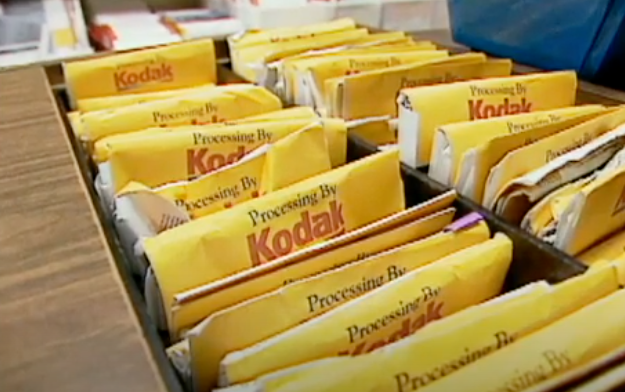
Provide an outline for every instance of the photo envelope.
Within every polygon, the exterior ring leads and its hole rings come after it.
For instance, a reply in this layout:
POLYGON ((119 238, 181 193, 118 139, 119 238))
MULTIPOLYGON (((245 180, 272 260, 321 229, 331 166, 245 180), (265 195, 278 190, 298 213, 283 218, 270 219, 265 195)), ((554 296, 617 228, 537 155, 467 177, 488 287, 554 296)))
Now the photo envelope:
POLYGON ((175 97, 132 105, 116 109, 91 112, 86 113, 81 116, 85 142, 94 143, 105 137, 118 134, 134 132, 153 127, 167 127, 219 123, 275 111, 283 108, 280 100, 266 89, 248 84, 234 84, 211 88, 203 92, 181 97, 175 97))
POLYGON ((146 281, 147 290, 157 291, 152 287, 156 283, 161 294, 166 313, 170 316, 175 294, 189 290, 266 263, 293 252, 356 229, 405 209, 404 189, 400 173, 397 150, 375 154, 226 210, 197 219, 143 240, 142 245, 156 280, 146 281), (373 188, 368 185, 375 180, 378 186, 373 188))
POLYGON ((461 384, 466 391, 503 390, 519 385, 526 389, 577 366, 582 365, 610 351, 615 347, 625 344, 625 335, 621 332, 625 325, 625 313, 620 311, 625 305, 625 291, 619 290, 521 339, 494 353, 422 389, 425 392, 447 392, 461 384), (519 374, 536 374, 532 377, 524 377, 519 374))
MULTIPOLYGON (((470 149, 462 156, 458 172, 455 179, 454 186, 460 193, 478 203, 482 203, 487 182, 491 169, 499 163, 511 152, 568 129, 587 122, 604 114, 603 112, 585 114, 528 130, 524 132, 499 136, 477 147, 470 149)), ((606 113, 613 113, 615 109, 607 109, 606 113)))
POLYGON ((624 164, 625 159, 617 159, 624 155, 621 151, 625 145, 625 127, 621 127, 602 135, 582 146, 558 156, 543 166, 508 182, 500 192, 498 197, 495 201, 495 212, 504 217, 509 221, 517 224, 521 223, 523 218, 532 206, 552 191, 575 180, 585 177, 593 173, 607 162, 607 166, 602 168, 599 173, 616 169, 624 164))
MULTIPOLYGON (((324 98, 326 95, 326 86, 325 81, 334 78, 357 74, 374 70, 394 67, 427 61, 447 58, 449 55, 447 51, 437 50, 418 50, 398 52, 389 50, 385 53, 355 55, 338 57, 328 57, 316 64, 307 66, 304 70, 299 71, 300 81, 307 81, 305 86, 308 90, 308 95, 312 97, 313 103, 317 109, 328 110, 324 98)), ((304 86, 300 86, 299 90, 302 91, 304 86)))
POLYGON ((429 230, 425 237, 401 246, 289 284, 275 291, 254 298, 213 314, 188 333, 192 353, 196 354, 192 368, 197 380, 204 380, 212 385, 217 381, 220 360, 229 352, 243 349, 331 310, 344 303, 367 293, 402 276, 411 270, 427 264, 454 252, 487 240, 490 232, 484 222, 473 221, 477 226, 468 226, 456 231, 441 232, 436 230, 450 223, 455 209, 447 209, 421 219, 422 225, 430 225, 433 230, 429 230), (326 302, 330 292, 342 296, 326 302), (195 358, 211 358, 210 362, 197 363, 195 358), (232 328, 235 324, 242 328, 238 333, 232 328), (257 325, 253 330, 244 326, 257 325), (214 379, 208 380, 208 375, 213 375, 214 379))
POLYGON ((374 55, 385 56, 392 53, 401 54, 420 52, 442 52, 435 45, 428 41, 420 41, 416 42, 408 39, 378 43, 375 47, 371 44, 353 45, 348 45, 344 47, 315 51, 305 54, 291 57, 281 60, 281 67, 279 72, 277 85, 280 85, 283 90, 285 102, 300 105, 314 105, 311 87, 309 80, 309 68, 314 67, 319 63, 328 61, 332 59, 355 56, 370 56, 374 55))
POLYGON ((249 381, 266 373, 317 359, 345 355, 357 355, 371 351, 415 332, 431 322, 448 316, 470 306, 488 300, 500 293, 512 256, 512 242, 504 235, 497 233, 493 239, 455 253, 424 267, 419 268, 377 289, 283 333, 243 350, 230 353, 222 360, 220 370, 220 386, 249 381), (376 328, 366 328, 369 323, 377 323, 378 318, 387 320, 376 328))
MULTIPOLYGON (((292 373, 284 383, 290 388, 283 391, 312 391, 343 392, 358 379, 359 390, 372 392, 399 388, 403 390, 420 389, 461 369, 511 344, 515 341, 618 290, 618 285, 615 268, 607 266, 552 286, 543 281, 533 283, 481 304, 475 305, 428 326, 411 336, 362 356, 341 358, 342 362, 312 362, 313 368, 304 372, 296 379, 292 373), (429 355, 418 355, 425 352, 429 355)), ((274 379, 265 384, 276 384, 274 379)), ((267 391, 281 390, 268 388, 267 391)))
POLYGON ((353 19, 345 18, 338 20, 294 28, 284 28, 245 32, 228 37, 228 42, 233 70, 242 77, 251 82, 255 81, 255 75, 253 70, 249 68, 248 59, 242 51, 246 48, 261 47, 265 47, 270 44, 283 43, 299 40, 303 38, 319 37, 323 36, 357 29, 353 19))
POLYGON ((215 312, 277 289, 285 285, 370 256, 429 235, 440 228, 432 222, 441 222, 439 214, 447 216, 445 211, 449 208, 455 199, 455 191, 450 191, 430 200, 324 242, 294 252, 276 260, 217 281, 176 295, 172 315, 171 335, 175 340, 185 330, 190 328, 215 312))
POLYGON ((101 57, 63 63, 63 71, 72 110, 77 108, 77 101, 89 98, 153 92, 198 86, 217 83, 217 70, 214 44, 211 39, 202 39, 165 46, 109 55, 101 57))
POLYGON ((453 123, 441 126, 436 130, 433 143, 432 156, 427 174, 435 180, 448 186, 453 186, 458 172, 462 156, 469 150, 480 146, 497 137, 511 134, 522 133, 570 118, 589 113, 599 113, 606 109, 600 105, 584 105, 558 109, 526 113, 465 122, 453 123))
POLYGON ((610 174, 588 184, 579 192, 575 194, 569 204, 563 212, 557 225, 556 231, 553 242, 554 246, 570 254, 575 255, 589 248, 601 240, 621 229, 625 226, 625 167, 621 167, 610 174))
POLYGON ((258 197, 327 171, 332 170, 324 130, 320 124, 314 124, 271 144, 264 145, 244 156, 241 160, 189 181, 183 180, 152 188, 136 182, 131 182, 117 194, 115 202, 115 220, 125 220, 130 228, 136 233, 134 241, 147 237, 152 237, 166 230, 258 197), (285 166, 291 170, 284 170, 285 166))
MULTIPOLYGON (((564 162, 562 156, 585 146, 599 138, 600 142, 595 142, 602 146, 607 143, 613 145, 610 141, 614 138, 618 139, 617 135, 610 131, 623 123, 623 116, 625 112, 622 108, 609 114, 601 116, 509 152, 498 164, 491 168, 485 188, 482 204, 489 209, 494 209, 497 201, 506 190, 510 182, 535 170, 543 171, 547 174, 551 173, 551 168, 564 162), (607 133, 614 136, 599 137, 607 133)), ((604 161, 591 154, 589 158, 589 165, 585 168, 586 173, 594 170, 611 158, 611 155, 604 155, 604 161)), ((560 182, 556 181, 556 186, 575 179, 570 177, 560 182)), ((575 161, 587 156, 580 151, 581 157, 572 157, 575 161)), ((584 166, 582 162, 580 169, 580 177, 584 172, 584 166)), ((597 148, 589 148, 594 152, 597 148)))
POLYGON ((494 77, 510 75, 490 75, 490 79, 465 81, 432 86, 403 88, 397 100, 399 124, 399 142, 402 162, 413 168, 429 165, 434 135, 437 128, 450 123, 468 121, 572 106, 575 102, 577 80, 575 72, 562 71, 503 77, 494 77))
POLYGON ((449 83, 461 80, 509 75, 511 71, 511 63, 506 60, 487 60, 485 55, 480 53, 467 53, 436 60, 426 60, 416 63, 361 73, 343 77, 327 79, 325 83, 325 106, 330 115, 347 119, 356 119, 366 117, 385 115, 397 116, 397 108, 396 99, 401 89, 405 87, 449 83), (374 91, 376 100, 369 99, 374 91))

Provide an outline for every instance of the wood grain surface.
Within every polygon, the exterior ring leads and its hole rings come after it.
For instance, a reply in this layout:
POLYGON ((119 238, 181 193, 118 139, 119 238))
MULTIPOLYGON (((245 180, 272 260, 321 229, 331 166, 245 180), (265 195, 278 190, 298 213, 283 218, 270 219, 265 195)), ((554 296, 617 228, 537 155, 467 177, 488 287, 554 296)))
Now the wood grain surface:
POLYGON ((156 392, 166 390, 144 340, 135 315, 121 286, 78 173, 61 124, 42 68, 34 67, 0 74, 0 391, 23 392, 123 392, 127 391, 156 392))

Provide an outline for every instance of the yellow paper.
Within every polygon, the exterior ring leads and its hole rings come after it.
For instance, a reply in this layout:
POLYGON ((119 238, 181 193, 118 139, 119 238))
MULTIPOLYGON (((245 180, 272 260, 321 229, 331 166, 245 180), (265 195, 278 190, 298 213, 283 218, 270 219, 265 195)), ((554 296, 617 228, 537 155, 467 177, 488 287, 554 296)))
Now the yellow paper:
POLYGON ((264 88, 245 84, 237 84, 212 88, 204 92, 182 97, 176 97, 143 103, 110 110, 91 112, 82 115, 83 126, 85 130, 85 136, 88 141, 94 142, 107 136, 138 131, 152 127, 166 127, 217 123, 279 110, 281 106, 280 100, 264 88))
MULTIPOLYGON (((498 163, 510 152, 576 126, 590 121, 597 117, 601 118, 604 113, 600 112, 579 115, 575 117, 531 129, 524 132, 499 136, 477 147, 469 149, 462 157, 455 180, 454 186, 460 193, 476 202, 481 203, 484 197, 484 192, 491 169, 498 163)), ((607 116, 615 110, 607 109, 605 115, 607 116)))
POLYGON ((263 374, 283 368, 330 356, 363 354, 410 335, 431 322, 441 319, 467 307, 494 297, 501 289, 512 255, 512 243, 505 235, 497 234, 494 239, 455 253, 428 266, 417 269, 345 305, 249 348, 228 354, 222 361, 220 372, 220 385, 228 385, 251 380, 263 374))
POLYGON ((312 119, 316 119, 319 117, 313 109, 309 107, 291 107, 272 112, 265 113, 253 116, 242 118, 234 121, 228 122, 225 124, 238 123, 242 123, 262 121, 284 120, 293 119, 301 119, 305 118, 312 119))
MULTIPOLYGON (((435 45, 427 41, 421 41, 417 42, 411 41, 409 42, 394 42, 384 43, 374 46, 372 44, 354 45, 350 45, 340 48, 332 48, 325 50, 311 52, 289 57, 282 60, 279 69, 280 77, 284 86, 284 99, 288 102, 298 104, 306 104, 307 91, 301 89, 306 87, 307 79, 306 75, 307 71, 310 67, 315 67, 317 63, 323 63, 337 59, 355 56, 370 56, 374 55, 385 56, 392 54, 416 54, 420 52, 440 53, 444 51, 437 51, 435 45)), ((319 86, 325 89, 325 83, 319 86)))
MULTIPOLYGON (((515 179, 543 166, 566 154, 583 146, 602 135, 605 134, 624 122, 625 109, 620 109, 609 114, 602 115, 594 119, 565 130, 510 152, 492 169, 487 181, 483 200, 483 204, 489 208, 493 208, 498 199, 508 190, 515 179)), ((579 175, 584 175, 581 171, 579 175)), ((592 158, 592 156, 584 158, 592 158)))
POLYGON ((78 100, 77 105, 78 110, 83 113, 87 112, 118 108, 131 105, 163 99, 206 91, 214 87, 213 83, 194 87, 159 91, 155 92, 139 93, 135 94, 119 95, 91 98, 78 100))
POLYGON ((537 384, 527 390, 527 392, 549 392, 563 386, 567 386, 567 392, 607 392, 614 391, 616 387, 623 387, 625 365, 620 361, 625 353, 625 346, 616 346, 606 353, 587 362, 582 365, 576 366, 555 376, 537 384))
MULTIPOLYGON (((292 103, 297 102, 302 102, 301 99, 296 100, 294 96, 302 94, 299 83, 306 83, 295 75, 293 64, 298 64, 302 61, 306 62, 329 57, 339 58, 339 55, 385 53, 394 48, 402 52, 419 50, 424 50, 428 45, 423 43, 415 43, 402 32, 390 32, 392 33, 371 34, 337 45, 309 50, 311 44, 319 45, 317 39, 305 45, 296 45, 286 49, 266 53, 257 67, 257 83, 268 88, 282 98, 284 102, 292 103)), ((362 34, 360 31, 352 32, 362 34)))
MULTIPOLYGON (((552 287, 544 282, 534 283, 482 304, 471 307, 425 328, 412 336, 364 356, 345 358, 340 362, 321 364, 299 377, 292 376, 290 388, 276 389, 283 392, 296 390, 302 392, 320 390, 328 392, 338 392, 349 390, 350 384, 356 382, 358 391, 412 391, 420 389, 492 354, 537 330, 562 318, 616 291, 619 286, 612 266, 592 271, 552 287)), ((275 389, 264 388, 268 392, 275 389)))
POLYGON ((347 18, 341 18, 333 21, 296 27, 267 29, 265 30, 252 30, 239 35, 233 35, 227 39, 231 47, 239 48, 249 46, 280 42, 285 42, 318 36, 324 34, 332 33, 340 31, 355 29, 356 25, 353 19, 347 18))
MULTIPOLYGON (((187 334, 191 347, 194 378, 201 387, 207 389, 216 385, 219 361, 229 352, 242 349, 272 336, 331 309, 348 299, 340 300, 325 307, 309 311, 305 290, 319 284, 321 279, 329 279, 323 286, 331 286, 333 282, 339 283, 339 287, 347 286, 346 282, 336 282, 334 274, 347 273, 345 268, 354 264, 349 264, 345 267, 331 270, 325 273, 287 285, 283 288, 254 298, 213 314, 187 334), (258 317, 262 319, 257 328, 243 330, 244 325, 249 325, 258 317), (237 333, 232 329, 234 325, 242 327, 237 333), (275 312, 281 313, 279 317, 268 317, 275 312), (263 319, 262 315, 265 310, 269 311, 263 319), (293 304, 296 308, 289 308, 289 303, 293 304), (289 311, 285 313, 284 307, 288 307, 289 311), (238 320, 246 320, 241 325, 238 320), (226 325, 230 332, 226 334, 226 325)), ((488 229, 482 224, 476 228, 456 233, 445 233, 446 239, 456 239, 461 243, 453 247, 457 249, 483 241, 488 240, 488 229)), ((454 209, 448 209, 421 219, 419 225, 422 229, 418 236, 433 234, 450 222, 454 213, 454 209)), ((368 284, 363 283, 355 286, 350 295, 352 299, 376 287, 376 283, 368 284)), ((423 239, 421 247, 425 253, 433 243, 442 240, 440 235, 429 240, 423 239)), ((393 279, 399 277, 401 273, 395 274, 398 270, 385 270, 384 276, 393 279)), ((351 281, 360 280, 352 278, 351 281)))
POLYGON ((599 263, 611 261, 625 256, 625 231, 620 231, 585 251, 577 257, 579 260, 589 265, 593 265, 599 263))
POLYGON ((430 385, 422 390, 428 392, 453 390, 457 385, 462 385, 463 391, 488 391, 523 390, 559 374, 576 366, 582 365, 609 351, 614 347, 625 344, 625 335, 621 332, 625 325, 625 312, 620 311, 625 305, 625 291, 619 290, 527 337, 430 385))
MULTIPOLYGON (((198 377, 208 377, 210 372, 214 379, 205 381, 210 384, 215 383, 220 359, 231 351, 243 349, 331 310, 344 303, 378 288, 398 278, 415 269, 460 250, 488 240, 489 232, 487 225, 483 222, 474 227, 457 232, 439 233, 406 245, 286 286, 281 289, 247 301, 214 314, 191 332, 190 339, 193 346, 194 361, 204 359, 193 366, 198 370, 198 377), (256 325, 254 329, 246 328, 250 325, 256 325)), ((438 215, 439 227, 450 222, 454 212, 452 208, 445 214, 438 215)))
POLYGON ((370 143, 377 145, 382 145, 395 144, 397 141, 397 123, 396 119, 391 119, 387 117, 378 117, 349 122, 349 134, 357 136, 364 139, 370 143))
POLYGON ((432 157, 429 169, 429 176, 442 183, 450 186, 454 184, 456 177, 459 172, 458 167, 464 153, 500 136, 522 133, 570 118, 590 113, 598 113, 603 111, 604 107, 600 105, 585 105, 574 107, 526 113, 480 120, 447 124, 438 128, 435 132, 432 150, 432 157))
POLYGON ((509 60, 486 60, 485 54, 477 53, 468 53, 435 60, 421 61, 417 63, 371 71, 345 77, 330 79, 326 80, 326 104, 332 115, 348 119, 385 115, 398 116, 396 99, 400 91, 404 88, 454 82, 462 80, 506 76, 511 74, 512 65, 509 60), (372 91, 376 92, 376 100, 366 99, 372 91))
POLYGON ((311 83, 313 95, 317 97, 318 106, 324 107, 326 106, 322 99, 326 96, 325 85, 325 81, 332 78, 348 75, 354 75, 362 72, 398 66, 417 62, 440 59, 448 57, 448 51, 411 51, 413 52, 371 54, 355 55, 340 57, 328 57, 320 59, 313 65, 309 65, 305 70, 300 70, 300 72, 306 72, 308 79, 311 83))
POLYGON ((220 310, 279 288, 282 286, 349 263, 354 261, 361 260, 378 253, 434 233, 442 229, 441 220, 449 214, 448 208, 455 198, 455 193, 451 191, 438 197, 416 206, 314 246, 308 247, 253 269, 244 271, 227 278, 177 295, 172 317, 170 332, 176 338, 186 329, 196 324, 206 317, 220 310))
POLYGON ((575 255, 589 248, 600 240, 605 238, 622 228, 625 224, 625 168, 621 167, 613 172, 602 177, 585 186, 581 191, 574 195, 570 203, 562 214, 555 237, 554 245, 565 252, 575 255))
POLYGON ((117 197, 130 199, 139 214, 145 219, 148 226, 154 228, 156 234, 187 222, 234 206, 241 203, 288 186, 305 179, 325 172, 331 169, 328 151, 323 128, 318 123, 275 142, 261 147, 235 163, 191 181, 181 181, 152 189, 132 183, 121 191, 117 197), (176 219, 182 212, 186 215, 184 220, 176 219), (291 170, 284 170, 285 166, 291 170))
POLYGON ((521 227, 531 233, 539 237, 547 236, 550 231, 554 230, 563 212, 563 201, 565 201, 565 206, 568 205, 571 197, 581 190, 588 181, 584 179, 564 186, 546 196, 533 207, 528 212, 521 223, 521 227))
POLYGON ((577 81, 575 72, 567 71, 497 78, 480 81, 468 81, 445 85, 403 89, 398 100, 399 108, 399 142, 402 154, 402 161, 412 167, 426 165, 430 162, 430 158, 434 133, 437 127, 454 122, 470 121, 495 117, 572 106, 575 102, 577 81), (446 102, 443 107, 440 102, 446 102))
POLYGON ((167 314, 176 294, 273 260, 297 250, 353 230, 404 209, 404 196, 396 150, 373 155, 278 191, 218 213, 207 216, 164 232, 144 241, 144 248, 158 282, 167 314), (375 189, 368 185, 375 180, 375 189))
POLYGON ((202 39, 154 48, 65 63, 64 68, 65 79, 72 102, 88 98, 151 92, 198 86, 217 82, 214 44, 211 39, 202 39))
MULTIPOLYGON (((155 187, 176 181, 192 179, 212 172, 231 163, 238 161, 251 151, 264 144, 274 142, 292 133, 317 123, 306 119, 281 121, 253 122, 215 128, 210 127, 204 130, 198 127, 185 129, 181 128, 171 132, 146 133, 140 136, 110 139, 103 148, 109 156, 107 165, 110 169, 110 183, 115 193, 132 181, 139 182, 150 187, 155 187)), ((343 121, 336 119, 323 119, 322 123, 329 150, 331 163, 333 167, 343 164, 346 158, 347 128, 343 121)), ((106 167, 101 167, 101 174, 105 173, 106 167)))
POLYGON ((84 130, 82 126, 81 113, 78 111, 74 111, 72 112, 68 112, 67 115, 70 125, 75 136, 79 137, 79 138, 83 136, 84 132, 84 130))
MULTIPOLYGON (((93 158, 96 163, 102 163, 108 161, 110 153, 108 145, 114 141, 119 140, 128 140, 134 137, 140 138, 149 134, 155 134, 183 130, 190 130, 195 129, 199 130, 212 129, 220 127, 257 122, 271 122, 281 120, 299 120, 303 119, 314 120, 318 120, 319 117, 312 108, 306 107, 294 107, 270 112, 262 114, 229 121, 221 123, 208 124, 195 126, 187 126, 160 128, 150 128, 140 131, 128 133, 124 133, 106 137, 98 141, 94 145, 94 154, 93 158)), ((72 112, 72 116, 75 120, 79 112, 72 112)))
POLYGON ((353 29, 315 36, 284 42, 273 42, 262 45, 256 45, 239 48, 231 49, 231 56, 233 69, 238 75, 251 82, 256 82, 260 80, 260 75, 259 71, 266 63, 290 56, 299 54, 311 50, 343 45, 349 43, 355 43, 360 38, 367 37, 368 33, 366 29, 353 29))

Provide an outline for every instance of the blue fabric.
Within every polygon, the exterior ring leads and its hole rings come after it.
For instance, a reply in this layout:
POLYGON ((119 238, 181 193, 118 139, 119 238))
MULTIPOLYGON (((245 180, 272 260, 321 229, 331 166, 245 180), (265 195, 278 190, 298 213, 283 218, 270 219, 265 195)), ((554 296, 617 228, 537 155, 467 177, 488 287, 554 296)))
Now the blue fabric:
POLYGON ((521 63, 545 69, 575 69, 584 77, 592 79, 600 73, 615 67, 613 62, 625 63, 625 0, 449 0, 450 14, 453 34, 456 41, 477 50, 481 50, 500 57, 510 57, 521 63))

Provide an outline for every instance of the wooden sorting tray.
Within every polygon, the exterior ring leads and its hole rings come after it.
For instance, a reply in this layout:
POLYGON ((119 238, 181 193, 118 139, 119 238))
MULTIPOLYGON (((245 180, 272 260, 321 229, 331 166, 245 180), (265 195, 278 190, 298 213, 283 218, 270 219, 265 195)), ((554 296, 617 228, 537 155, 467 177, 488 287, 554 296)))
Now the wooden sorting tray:
MULTIPOLYGON (((57 107, 63 118, 67 138, 76 157, 81 176, 87 189, 89 200, 101 226, 108 246, 114 258, 116 271, 129 295, 131 303, 139 319, 144 334, 163 380, 170 391, 183 392, 187 389, 169 361, 164 351, 169 343, 166 335, 158 330, 148 316, 141 282, 134 276, 129 267, 129 255, 124 252, 113 223, 104 210, 94 187, 95 170, 88 156, 75 139, 66 115, 69 108, 59 64, 46 68, 50 86, 56 100, 57 107)), ((455 205, 458 210, 458 216, 473 211, 479 212, 485 219, 493 231, 503 232, 511 238, 514 244, 513 262, 507 278, 505 290, 513 289, 533 281, 544 279, 553 283, 561 281, 583 272, 587 268, 580 262, 501 219, 479 205, 463 197, 459 197, 455 205)), ((432 180, 420 171, 403 166, 402 171, 406 193, 407 207, 445 192, 447 188, 432 180)), ((348 162, 375 153, 376 147, 357 137, 350 137, 348 148, 348 162)), ((243 82, 240 78, 225 66, 219 66, 220 83, 228 83, 243 82)))

